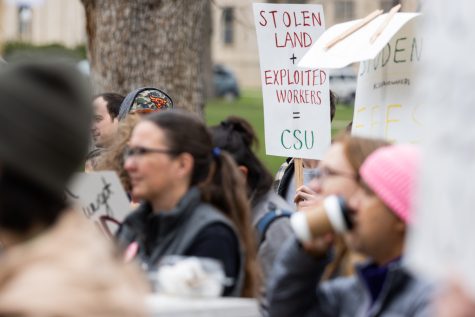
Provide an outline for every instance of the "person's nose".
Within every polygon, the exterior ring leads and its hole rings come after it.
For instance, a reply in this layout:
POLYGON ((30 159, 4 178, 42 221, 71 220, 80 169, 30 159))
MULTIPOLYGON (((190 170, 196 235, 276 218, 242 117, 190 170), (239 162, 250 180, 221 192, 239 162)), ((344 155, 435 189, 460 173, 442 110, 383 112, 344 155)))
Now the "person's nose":
POLYGON ((100 132, 100 127, 101 123, 96 120, 93 120, 92 126, 92 130, 95 132, 100 132))
POLYGON ((124 164, 124 169, 128 172, 130 173, 132 171, 136 168, 136 163, 134 158, 130 156, 126 158, 125 157, 124 164))

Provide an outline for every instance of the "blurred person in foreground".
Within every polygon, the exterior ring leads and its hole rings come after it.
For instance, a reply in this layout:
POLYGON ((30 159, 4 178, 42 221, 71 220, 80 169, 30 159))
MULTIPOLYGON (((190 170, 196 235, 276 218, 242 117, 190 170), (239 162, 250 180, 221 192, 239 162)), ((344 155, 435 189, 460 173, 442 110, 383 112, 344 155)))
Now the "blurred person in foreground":
POLYGON ((412 145, 393 145, 376 150, 365 161, 359 171, 359 186, 348 201, 353 227, 348 233, 348 240, 350 248, 365 255, 372 260, 356 268, 357 276, 336 278, 332 280, 319 283, 326 266, 331 259, 329 249, 333 236, 329 234, 317 237, 301 244, 295 239, 289 239, 279 254, 270 286, 269 300, 270 304, 270 316, 431 316, 429 306, 432 295, 432 286, 414 276, 402 266, 402 259, 407 225, 411 218, 411 202, 414 186, 414 181, 419 167, 420 153, 418 148, 412 145))
POLYGON ((65 200, 64 191, 72 175, 80 165, 87 151, 91 112, 86 84, 72 66, 46 62, 3 66, 0 70, 0 236, 3 250, 0 256, 0 316, 144 316, 144 297, 147 291, 145 282, 136 267, 123 264, 116 251, 91 223, 78 211, 72 209, 65 200))
POLYGON ((472 294, 466 287, 465 283, 459 278, 454 277, 458 275, 454 272, 451 280, 444 281, 444 285, 440 291, 439 291, 434 300, 436 313, 434 316, 439 317, 475 317, 475 298, 472 294))

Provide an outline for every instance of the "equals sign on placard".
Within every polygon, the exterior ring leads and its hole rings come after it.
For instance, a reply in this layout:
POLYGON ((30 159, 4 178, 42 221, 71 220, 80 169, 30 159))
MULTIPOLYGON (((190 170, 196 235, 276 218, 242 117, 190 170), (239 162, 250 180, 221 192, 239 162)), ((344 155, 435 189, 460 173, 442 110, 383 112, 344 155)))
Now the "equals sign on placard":
POLYGON ((300 117, 300 112, 293 112, 293 119, 299 119, 300 117))

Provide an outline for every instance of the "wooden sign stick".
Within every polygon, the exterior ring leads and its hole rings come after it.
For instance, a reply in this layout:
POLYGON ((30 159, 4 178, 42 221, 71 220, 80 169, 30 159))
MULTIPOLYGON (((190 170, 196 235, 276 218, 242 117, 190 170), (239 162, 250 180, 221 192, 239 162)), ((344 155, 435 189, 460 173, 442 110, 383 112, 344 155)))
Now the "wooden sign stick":
POLYGON ((358 30, 371 21, 383 13, 383 10, 375 10, 370 14, 351 27, 346 30, 329 42, 325 45, 324 49, 327 50, 329 49, 339 42, 358 30))
POLYGON ((373 44, 385 28, 386 28, 390 21, 396 13, 400 10, 401 6, 401 4, 397 4, 399 5, 394 6, 389 12, 387 16, 375 32, 371 37, 370 40, 370 44, 373 44))
POLYGON ((294 158, 294 165, 295 169, 294 171, 295 179, 296 189, 303 185, 303 160, 300 158, 294 158))

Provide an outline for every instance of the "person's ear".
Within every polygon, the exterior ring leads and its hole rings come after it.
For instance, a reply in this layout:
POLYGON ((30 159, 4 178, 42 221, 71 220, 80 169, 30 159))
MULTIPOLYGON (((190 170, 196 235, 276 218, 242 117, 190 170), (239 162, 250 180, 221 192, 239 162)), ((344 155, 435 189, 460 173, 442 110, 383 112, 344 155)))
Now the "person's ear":
POLYGON ((245 178, 247 178, 248 172, 248 168, 246 166, 240 165, 239 164, 238 168, 242 174, 243 174, 245 178))
POLYGON ((194 165, 194 160, 193 156, 189 153, 181 153, 175 158, 177 166, 177 176, 180 177, 191 177, 194 165))

